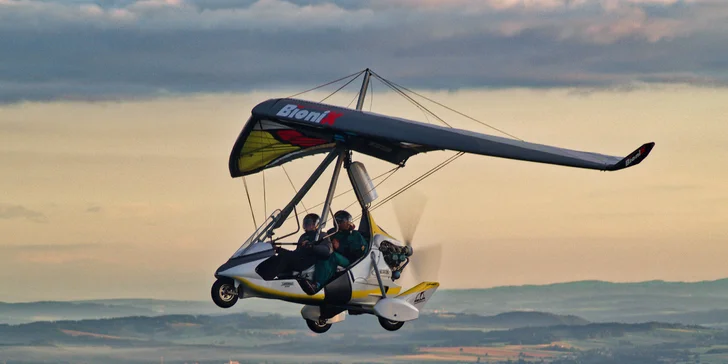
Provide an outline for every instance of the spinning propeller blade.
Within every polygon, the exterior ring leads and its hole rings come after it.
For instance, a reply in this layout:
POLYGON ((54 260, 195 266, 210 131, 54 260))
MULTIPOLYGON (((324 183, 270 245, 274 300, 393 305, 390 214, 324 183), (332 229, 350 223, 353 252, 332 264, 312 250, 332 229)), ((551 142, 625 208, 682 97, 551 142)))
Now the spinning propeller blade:
POLYGON ((416 249, 412 247, 413 239, 425 207, 427 200, 426 195, 411 189, 393 201, 393 205, 403 238, 403 242, 412 249, 414 253, 410 258, 409 266, 415 279, 419 281, 423 279, 428 280, 437 280, 438 278, 441 261, 442 248, 440 244, 426 247, 420 247, 416 249))
POLYGON ((401 195, 396 199, 394 200, 393 205, 403 238, 403 242, 410 247, 425 206, 427 201, 426 196, 411 189, 406 193, 401 195))
POLYGON ((417 249, 410 262, 415 277, 417 281, 438 281, 441 262, 442 246, 438 244, 417 249))

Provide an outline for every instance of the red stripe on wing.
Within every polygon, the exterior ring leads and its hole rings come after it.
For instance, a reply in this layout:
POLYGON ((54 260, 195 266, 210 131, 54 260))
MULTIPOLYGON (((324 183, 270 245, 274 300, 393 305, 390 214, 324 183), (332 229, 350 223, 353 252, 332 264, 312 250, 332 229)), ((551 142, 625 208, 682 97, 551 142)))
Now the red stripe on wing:
POLYGON ((327 143, 326 141, 321 139, 307 137, 295 130, 280 130, 276 131, 276 135, 281 139, 293 145, 303 147, 310 147, 319 145, 327 143))

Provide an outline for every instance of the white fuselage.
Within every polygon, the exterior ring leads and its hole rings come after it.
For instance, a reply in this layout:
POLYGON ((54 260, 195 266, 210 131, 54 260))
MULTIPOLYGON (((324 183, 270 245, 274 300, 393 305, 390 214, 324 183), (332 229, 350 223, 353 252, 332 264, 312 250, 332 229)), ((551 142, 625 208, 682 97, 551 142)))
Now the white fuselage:
MULTIPOLYGON (((241 298, 257 297, 271 299, 278 299, 303 304, 326 305, 326 293, 323 289, 313 295, 307 295, 295 279, 284 279, 264 280, 255 270, 258 265, 267 258, 262 258, 238 265, 219 272, 218 275, 234 279, 236 283, 243 286, 241 298)), ((351 305, 371 307, 381 299, 381 290, 375 273, 371 255, 373 254, 387 295, 396 295, 401 292, 401 287, 392 280, 392 272, 390 268, 385 262, 379 249, 379 244, 384 240, 400 245, 400 243, 390 237, 380 234, 375 234, 371 240, 371 248, 365 257, 349 269, 346 275, 351 285, 351 295, 348 304, 351 305)), ((257 252, 273 248, 270 244, 257 243, 255 247, 257 252)), ((313 267, 303 272, 304 276, 313 274, 313 267)))

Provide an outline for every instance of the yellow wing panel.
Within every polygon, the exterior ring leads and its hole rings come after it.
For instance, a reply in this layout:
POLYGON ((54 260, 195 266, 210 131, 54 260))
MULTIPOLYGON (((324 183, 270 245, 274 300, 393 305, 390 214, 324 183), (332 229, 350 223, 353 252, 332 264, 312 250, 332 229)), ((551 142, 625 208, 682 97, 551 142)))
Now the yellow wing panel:
POLYGON ((264 167, 276 159, 287 154, 300 150, 300 147, 283 143, 278 140, 268 131, 252 130, 242 149, 238 161, 238 167, 240 171, 249 171, 264 167))

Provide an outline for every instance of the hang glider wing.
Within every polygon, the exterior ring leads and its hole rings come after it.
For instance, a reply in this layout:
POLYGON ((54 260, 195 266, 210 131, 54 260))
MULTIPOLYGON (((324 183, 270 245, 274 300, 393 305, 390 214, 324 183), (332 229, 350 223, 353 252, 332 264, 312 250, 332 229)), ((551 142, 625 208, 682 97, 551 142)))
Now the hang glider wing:
POLYGON ((271 120, 252 117, 245 126, 234 146, 229 163, 229 168, 232 176, 237 177, 256 173, 265 169, 277 166, 296 159, 314 154, 327 152, 335 147, 335 143, 326 140, 309 134, 305 134, 300 130, 271 120))
POLYGON ((276 166, 297 158, 331 150, 337 141, 345 143, 353 150, 394 163, 402 163, 415 154, 436 150, 447 150, 519 160, 606 171, 615 171, 639 164, 652 150, 654 143, 646 143, 625 157, 611 156, 532 143, 452 128, 447 128, 399 118, 294 99, 273 99, 261 103, 254 108, 250 118, 233 149, 230 160, 230 173, 234 177, 255 173, 265 168, 276 166))

